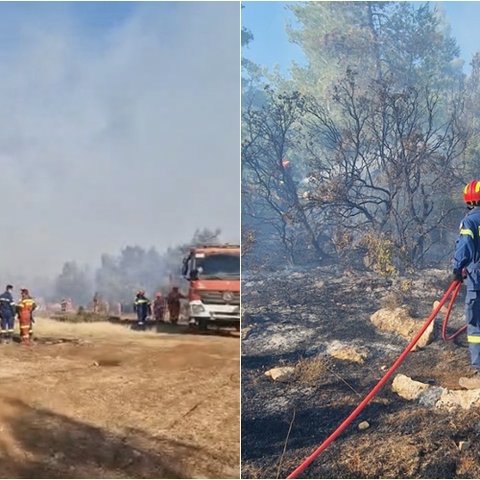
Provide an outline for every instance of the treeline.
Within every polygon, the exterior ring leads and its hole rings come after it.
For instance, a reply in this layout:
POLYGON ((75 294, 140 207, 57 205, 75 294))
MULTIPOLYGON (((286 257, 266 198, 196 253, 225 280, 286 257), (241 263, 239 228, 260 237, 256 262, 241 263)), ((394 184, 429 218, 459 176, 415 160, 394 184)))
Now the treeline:
POLYGON ((96 291, 101 298, 110 302, 131 303, 137 290, 144 289, 149 295, 159 290, 167 291, 173 284, 180 285, 182 260, 192 245, 220 242, 220 230, 211 231, 206 228, 195 232, 190 242, 172 247, 160 253, 153 247, 147 249, 140 246, 126 246, 118 255, 110 254, 102 254, 100 261, 100 266, 94 271, 73 261, 65 262, 61 273, 57 276, 52 289, 48 296, 50 300, 59 302, 62 298, 71 298, 76 305, 88 306, 91 302, 96 291))
MULTIPOLYGON (((360 263, 386 274, 414 268, 449 257, 462 213, 462 187, 478 170, 480 154, 480 52, 474 56, 470 75, 465 75, 458 47, 443 16, 435 5, 400 2, 306 2, 291 6, 299 26, 289 31, 290 39, 302 49, 308 62, 305 67, 293 65, 290 78, 270 73, 246 59, 243 63, 242 154, 242 221, 245 246, 249 250, 244 257, 244 264, 252 266, 256 246, 277 245, 276 261, 295 263, 314 261, 339 261, 347 265, 360 263)), ((245 46, 255 40, 249 31, 243 30, 242 42, 245 46)))

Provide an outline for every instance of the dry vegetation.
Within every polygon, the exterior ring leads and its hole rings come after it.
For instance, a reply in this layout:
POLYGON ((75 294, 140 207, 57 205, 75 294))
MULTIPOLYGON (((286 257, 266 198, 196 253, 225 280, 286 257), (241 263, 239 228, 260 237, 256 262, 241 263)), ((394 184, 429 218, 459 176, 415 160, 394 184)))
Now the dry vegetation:
POLYGON ((314 385, 324 376, 328 369, 327 363, 327 359, 324 355, 319 355, 312 358, 300 359, 295 366, 295 375, 297 379, 301 384, 310 385, 314 385))
POLYGON ((0 456, 3 478, 190 478, 194 477, 237 478, 239 469, 239 353, 238 336, 229 338, 211 335, 165 334, 132 331, 123 326, 105 322, 87 323, 67 323, 38 318, 36 325, 37 343, 29 348, 16 343, 0 346, 0 376, 3 388, 0 397, 0 456))

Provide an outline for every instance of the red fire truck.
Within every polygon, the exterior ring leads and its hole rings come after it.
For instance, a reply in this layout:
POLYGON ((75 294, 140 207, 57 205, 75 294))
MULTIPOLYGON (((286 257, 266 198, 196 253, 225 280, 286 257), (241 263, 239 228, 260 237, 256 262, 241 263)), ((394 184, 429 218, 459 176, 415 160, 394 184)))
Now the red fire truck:
POLYGON ((210 324, 221 326, 234 326, 238 331, 240 327, 240 245, 225 244, 223 245, 207 245, 192 247, 188 256, 184 259, 182 275, 189 281, 189 317, 204 331, 210 324))

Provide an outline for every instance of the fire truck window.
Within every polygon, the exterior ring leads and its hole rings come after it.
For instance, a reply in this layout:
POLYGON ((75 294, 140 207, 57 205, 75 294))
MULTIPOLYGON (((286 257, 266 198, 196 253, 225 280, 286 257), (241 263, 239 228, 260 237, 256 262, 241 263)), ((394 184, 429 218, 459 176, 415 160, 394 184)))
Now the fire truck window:
POLYGON ((202 270, 201 276, 202 278, 215 277, 219 278, 229 277, 238 278, 240 273, 240 257, 236 255, 220 254, 215 255, 210 255, 200 259, 196 258, 196 266, 198 270, 200 266, 202 270))

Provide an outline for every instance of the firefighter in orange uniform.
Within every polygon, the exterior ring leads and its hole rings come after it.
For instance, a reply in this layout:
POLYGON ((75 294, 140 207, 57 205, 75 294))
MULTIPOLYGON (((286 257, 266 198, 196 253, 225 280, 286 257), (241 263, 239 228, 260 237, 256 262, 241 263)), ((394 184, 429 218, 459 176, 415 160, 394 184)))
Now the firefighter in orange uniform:
POLYGON ((33 312, 36 308, 36 304, 34 300, 30 295, 28 289, 24 288, 20 291, 21 295, 21 298, 17 304, 17 312, 19 320, 20 328, 20 338, 22 343, 29 344, 31 338, 33 334, 33 312))
POLYGON ((171 324, 177 324, 179 318, 180 310, 180 300, 186 298, 181 292, 180 294, 178 287, 173 287, 167 297, 167 303, 169 312, 170 320, 171 324))

